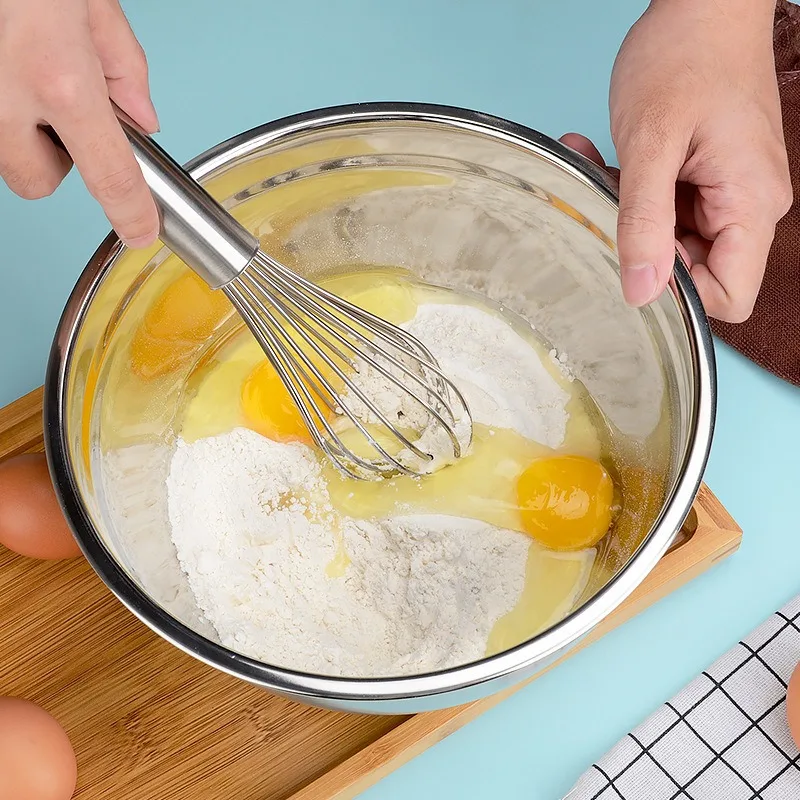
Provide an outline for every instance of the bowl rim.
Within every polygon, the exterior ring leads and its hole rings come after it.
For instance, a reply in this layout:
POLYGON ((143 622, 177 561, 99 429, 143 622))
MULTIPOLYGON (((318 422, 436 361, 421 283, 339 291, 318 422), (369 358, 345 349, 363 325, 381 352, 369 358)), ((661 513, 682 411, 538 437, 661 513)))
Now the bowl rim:
MULTIPOLYGON (((125 248, 113 232, 104 239, 87 264, 68 299, 54 335, 46 374, 43 414, 46 457, 58 499, 81 550, 99 577, 126 608, 158 635, 191 656, 223 672, 283 694, 301 698, 367 703, 437 696, 512 677, 573 646, 630 596, 669 548, 690 511, 706 468, 715 426, 717 386, 715 357, 710 325, 688 269, 677 251, 670 286, 687 330, 691 349, 694 382, 688 447, 679 470, 679 478, 651 530, 624 567, 592 597, 551 628, 508 650, 470 663, 423 674, 381 678, 355 678, 319 675, 270 665, 235 652, 199 634, 169 614, 141 589, 112 555, 93 526, 74 479, 65 425, 67 390, 71 358, 77 333, 102 279, 125 248)), ((618 207, 618 184, 607 172, 567 146, 529 127, 478 111, 445 105, 407 102, 373 102, 326 107, 284 117, 253 128, 217 144, 185 164, 196 180, 255 150, 295 134, 374 121, 424 123, 448 126, 485 134, 545 154, 618 207)))

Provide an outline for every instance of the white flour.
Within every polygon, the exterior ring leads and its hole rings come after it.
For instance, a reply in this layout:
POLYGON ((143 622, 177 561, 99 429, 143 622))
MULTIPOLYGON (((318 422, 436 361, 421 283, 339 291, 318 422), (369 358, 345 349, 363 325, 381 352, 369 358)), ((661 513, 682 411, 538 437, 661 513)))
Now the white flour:
POLYGON ((536 351, 503 320, 476 307, 447 304, 425 304, 420 306, 414 319, 404 327, 429 348, 443 370, 463 393, 468 404, 474 421, 498 427, 513 429, 525 437, 551 447, 557 447, 564 440, 567 418, 565 407, 569 397, 548 373, 536 351))
MULTIPOLYGON (((371 523, 335 516, 313 451, 300 444, 279 444, 242 428, 190 444, 179 442, 170 466, 167 488, 172 538, 180 562, 199 607, 227 647, 272 664, 317 673, 358 677, 399 675, 449 667, 483 657, 492 625, 515 606, 523 590, 527 551, 531 544, 527 536, 471 520, 435 515, 400 517, 371 523), (342 540, 350 562, 342 576, 329 575, 329 566, 336 558, 342 540)), ((503 321, 472 306, 424 305, 406 327, 427 345, 467 398, 476 422, 508 427, 549 446, 559 445, 565 433, 567 395, 549 375, 530 346, 503 321)))

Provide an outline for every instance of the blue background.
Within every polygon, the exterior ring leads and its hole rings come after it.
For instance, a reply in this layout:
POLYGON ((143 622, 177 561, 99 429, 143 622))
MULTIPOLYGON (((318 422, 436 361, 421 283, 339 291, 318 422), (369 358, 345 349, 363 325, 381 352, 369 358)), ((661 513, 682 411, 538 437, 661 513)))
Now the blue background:
MULTIPOLYGON (((162 124, 161 142, 180 160, 186 160, 224 138, 276 117, 321 106, 367 100, 431 101, 474 108, 527 124, 555 137, 573 129, 589 135, 613 163, 607 112, 608 80, 618 45, 645 5, 641 0, 550 2, 543 0, 407 0, 403 2, 308 0, 291 5, 270 0, 129 0, 126 11, 149 56, 153 94, 162 124)), ((558 800, 588 765, 652 710, 800 589, 800 543, 796 509, 800 444, 800 394, 718 344, 720 390, 718 428, 706 480, 746 531, 743 547, 734 557, 566 663, 387 778, 364 795, 369 800, 452 797, 558 800)), ((49 345, 63 302, 84 265, 109 226, 74 174, 52 198, 27 204, 0 187, 0 275, 0 405, 41 384, 49 345)))

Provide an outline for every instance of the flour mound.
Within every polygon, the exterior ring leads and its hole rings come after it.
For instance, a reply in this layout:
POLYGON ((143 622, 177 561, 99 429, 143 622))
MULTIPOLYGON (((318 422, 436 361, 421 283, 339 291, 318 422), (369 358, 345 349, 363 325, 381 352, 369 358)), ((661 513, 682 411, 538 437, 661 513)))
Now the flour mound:
POLYGON ((515 430, 521 435, 550 447, 558 447, 564 439, 568 417, 565 409, 569 396, 547 371, 535 349, 504 320, 473 306, 431 303, 421 305, 414 319, 403 327, 426 344, 444 372, 463 393, 475 422, 515 430))
MULTIPOLYGON (((342 516, 332 509, 318 458, 305 445, 276 443, 241 427, 229 433, 189 443, 180 440, 171 462, 167 483, 169 519, 177 555, 200 610, 226 647, 273 665, 322 674, 355 677, 397 676, 447 668, 483 657, 493 625, 515 607, 524 589, 529 537, 472 520, 436 515, 402 516, 367 522, 342 516), (342 546, 350 561, 343 572, 329 569, 340 560, 342 546)), ((406 328, 430 349, 442 368, 464 394, 475 422, 516 430, 521 435, 551 447, 560 446, 566 432, 568 395, 547 370, 532 344, 499 317, 469 305, 423 304, 406 328)), ((378 379, 366 370, 361 376, 370 395, 390 403, 378 379)), ((413 409, 399 407, 393 413, 413 414, 413 409)))
POLYGON ((522 592, 529 539, 515 532, 502 530, 475 521, 438 516, 397 517, 377 523, 344 519, 342 533, 350 563, 343 577, 330 577, 326 570, 338 552, 335 526, 318 464, 306 446, 273 442, 241 427, 228 434, 177 445, 168 480, 169 513, 177 555, 202 612, 227 647, 271 664, 315 673, 356 677, 401 675, 452 666, 482 657, 491 628, 500 617, 512 609, 522 592), (302 500, 293 498, 301 488, 308 494, 302 500))

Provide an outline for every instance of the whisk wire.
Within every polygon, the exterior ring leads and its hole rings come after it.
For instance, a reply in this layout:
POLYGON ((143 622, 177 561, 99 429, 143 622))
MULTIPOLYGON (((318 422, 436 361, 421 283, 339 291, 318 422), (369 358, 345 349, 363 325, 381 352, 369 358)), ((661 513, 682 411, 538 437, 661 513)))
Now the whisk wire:
POLYGON ((461 456, 463 448, 455 428, 457 420, 446 396, 455 396, 468 419, 469 410, 462 393, 442 372, 434 358, 422 344, 404 330, 306 280, 259 251, 245 270, 225 286, 224 290, 267 354, 287 388, 315 442, 345 472, 360 478, 348 465, 347 461, 373 473, 383 474, 394 471, 413 475, 419 473, 390 454, 348 404, 347 397, 356 397, 409 453, 429 462, 434 456, 414 443, 343 369, 336 359, 357 375, 362 365, 368 365, 409 397, 446 432, 456 458, 461 456), (379 456, 376 461, 364 458, 346 446, 320 407, 320 400, 331 412, 345 415, 379 456), (338 393, 304 347, 298 342, 298 338, 317 356, 350 393, 338 393), (414 384, 414 389, 392 372, 392 367, 414 384), (411 359, 417 369, 412 369, 395 354, 411 359), (373 339, 389 344, 394 352, 379 347, 373 339))
MULTIPOLYGON (((387 343, 396 347, 395 338, 401 338, 409 348, 415 351, 420 359, 426 361, 426 366, 436 372, 457 391, 457 387, 441 372, 434 358, 424 345, 401 328, 395 326, 366 310, 336 295, 293 272, 265 253, 259 252, 251 265, 252 270, 266 277, 270 274, 283 278, 282 284, 295 294, 304 297, 293 284, 299 285, 303 290, 317 299, 335 307, 344 309, 366 329, 387 343), (269 273, 259 268, 258 261, 262 262, 269 269, 269 273)), ((318 310, 316 305, 313 310, 318 310)), ((337 317, 337 322, 342 323, 337 317)))
MULTIPOLYGON (((297 380, 304 395, 309 395, 306 385, 296 377, 297 368, 288 355, 286 349, 280 342, 274 332, 256 316, 251 311, 244 301, 237 287, 231 287, 230 291, 226 290, 226 294, 261 346, 269 360, 278 373, 298 407, 306 425, 310 427, 312 433, 317 430, 316 424, 309 413, 306 407, 302 404, 300 396, 290 377, 297 380)), ((316 404, 309 402, 309 406, 320 416, 316 404)), ((305 398, 310 401, 310 396, 305 398)), ((270 313, 265 310, 266 315, 270 313)))
POLYGON ((249 308, 243 301, 238 287, 231 287, 226 293, 267 355, 297 406, 316 444, 334 463, 340 469, 355 478, 363 478, 349 466, 348 460, 369 470, 375 468, 356 454, 349 452, 336 433, 311 399, 306 384, 297 378, 297 367, 292 361, 285 348, 276 337, 273 331, 264 324, 263 319, 253 315, 249 308), (301 401, 301 392, 314 411, 320 423, 334 442, 333 448, 320 432, 316 424, 301 401), (295 383, 299 384, 299 392, 295 383))
MULTIPOLYGON (((308 426, 310 418, 300 400, 295 381, 307 404, 312 407, 320 424, 334 443, 336 451, 340 457, 345 456, 363 468, 372 471, 383 472, 396 470, 408 474, 416 474, 390 454, 368 430, 350 408, 341 402, 333 403, 328 399, 337 397, 336 392, 319 369, 275 317, 273 312, 244 281, 230 288, 230 295, 236 298, 235 305, 261 344, 280 353, 283 369, 278 372, 282 380, 291 375, 287 385, 293 400, 299 404, 301 413, 308 426), (315 402, 309 390, 309 383, 332 412, 340 409, 385 461, 379 462, 366 460, 347 448, 315 402), (252 314, 240 294, 245 294, 261 314, 252 314), (274 330, 264 323, 269 320, 274 330), (290 355, 287 345, 296 355, 290 355), (303 366, 296 364, 298 358, 303 366)), ((345 383, 350 386, 385 426, 392 427, 390 422, 381 411, 358 387, 354 385, 324 351, 287 317, 291 325, 345 383)), ((320 433, 317 423, 310 426, 310 431, 317 444, 330 454, 329 444, 320 433)), ((397 430, 397 438, 420 458, 431 457, 420 450, 397 430)), ((342 464, 340 458, 336 458, 337 464, 354 477, 360 477, 342 464)), ((276 310, 283 311, 280 302, 270 297, 276 310)))
MULTIPOLYGON (((378 406, 364 393, 362 389, 352 382, 341 369, 311 338, 305 330, 297 324, 288 311, 276 297, 269 297, 275 308, 281 313, 292 328, 304 339, 335 373, 378 418, 384 424, 390 427, 391 423, 378 406)), ((276 322, 272 314, 265 304, 261 302, 249 287, 245 287, 252 300, 264 314, 268 316, 288 345, 311 370, 330 396, 336 397, 335 390, 317 367, 280 324, 276 322)), ((334 412, 340 408, 355 424, 359 425, 360 420, 340 401, 334 406, 328 405, 334 412)), ((427 455, 417 448, 398 430, 398 438, 418 456, 423 458, 427 455)), ((386 455, 385 451, 381 449, 381 454, 386 455)), ((362 433, 366 432, 359 427, 362 433)))
MULTIPOLYGON (((440 392, 435 391, 425 384, 417 375, 389 353, 381 352, 383 356, 423 389, 437 401, 436 405, 427 402, 416 392, 404 384, 378 361, 367 353, 360 352, 344 337, 325 322, 318 319, 314 322, 336 340, 347 346, 363 360, 396 386, 410 395, 425 411, 436 419, 446 430, 453 445, 456 457, 460 456, 461 445, 452 426, 455 422, 455 417, 440 392), (450 417, 450 422, 446 421, 440 412, 440 408, 447 411, 450 417)), ((295 312, 278 302, 278 306, 287 319, 303 337, 318 352, 317 348, 308 338, 302 327, 303 321, 295 312)), ((317 330, 309 326, 311 333, 322 343, 341 357, 343 361, 357 371, 357 366, 317 330)), ((345 378, 345 384, 377 415, 376 407, 365 396, 358 386, 345 378)), ((428 456, 411 443, 406 437, 402 437, 404 444, 420 457, 424 458, 428 456)), ((369 345, 370 341, 356 332, 352 333, 369 345)), ((261 287, 265 291, 269 291, 269 287, 261 287)))
MULTIPOLYGON (((461 449, 460 442, 451 427, 457 421, 443 394, 445 384, 457 398, 463 409, 467 411, 467 404, 461 392, 444 374, 426 350, 423 357, 415 356, 422 369, 431 371, 441 382, 435 390, 392 354, 381 350, 368 338, 352 327, 345 324, 334 314, 323 307, 314 305, 283 280, 274 281, 270 275, 254 266, 253 273, 266 283, 262 287, 266 292, 272 289, 292 295, 294 301, 310 314, 320 315, 380 355, 437 401, 439 409, 426 402, 377 361, 361 351, 324 321, 315 317, 315 323, 341 343, 346 345, 400 389, 410 394, 423 408, 427 413, 435 417, 440 424, 446 427, 458 457, 461 449), (449 423, 440 415, 439 408, 446 411, 451 419, 449 423)), ((407 333, 400 328, 393 329, 373 315, 321 289, 310 284, 331 305, 344 304, 353 310, 353 315, 363 315, 367 318, 376 320, 388 330, 393 330, 405 340, 407 333)), ((398 345, 387 336, 379 332, 383 340, 399 350, 398 345)), ((329 347, 329 342, 316 331, 315 335, 329 347)), ((411 336, 409 346, 416 343, 411 336)), ((372 331, 369 326, 364 325, 366 329, 372 331)))

